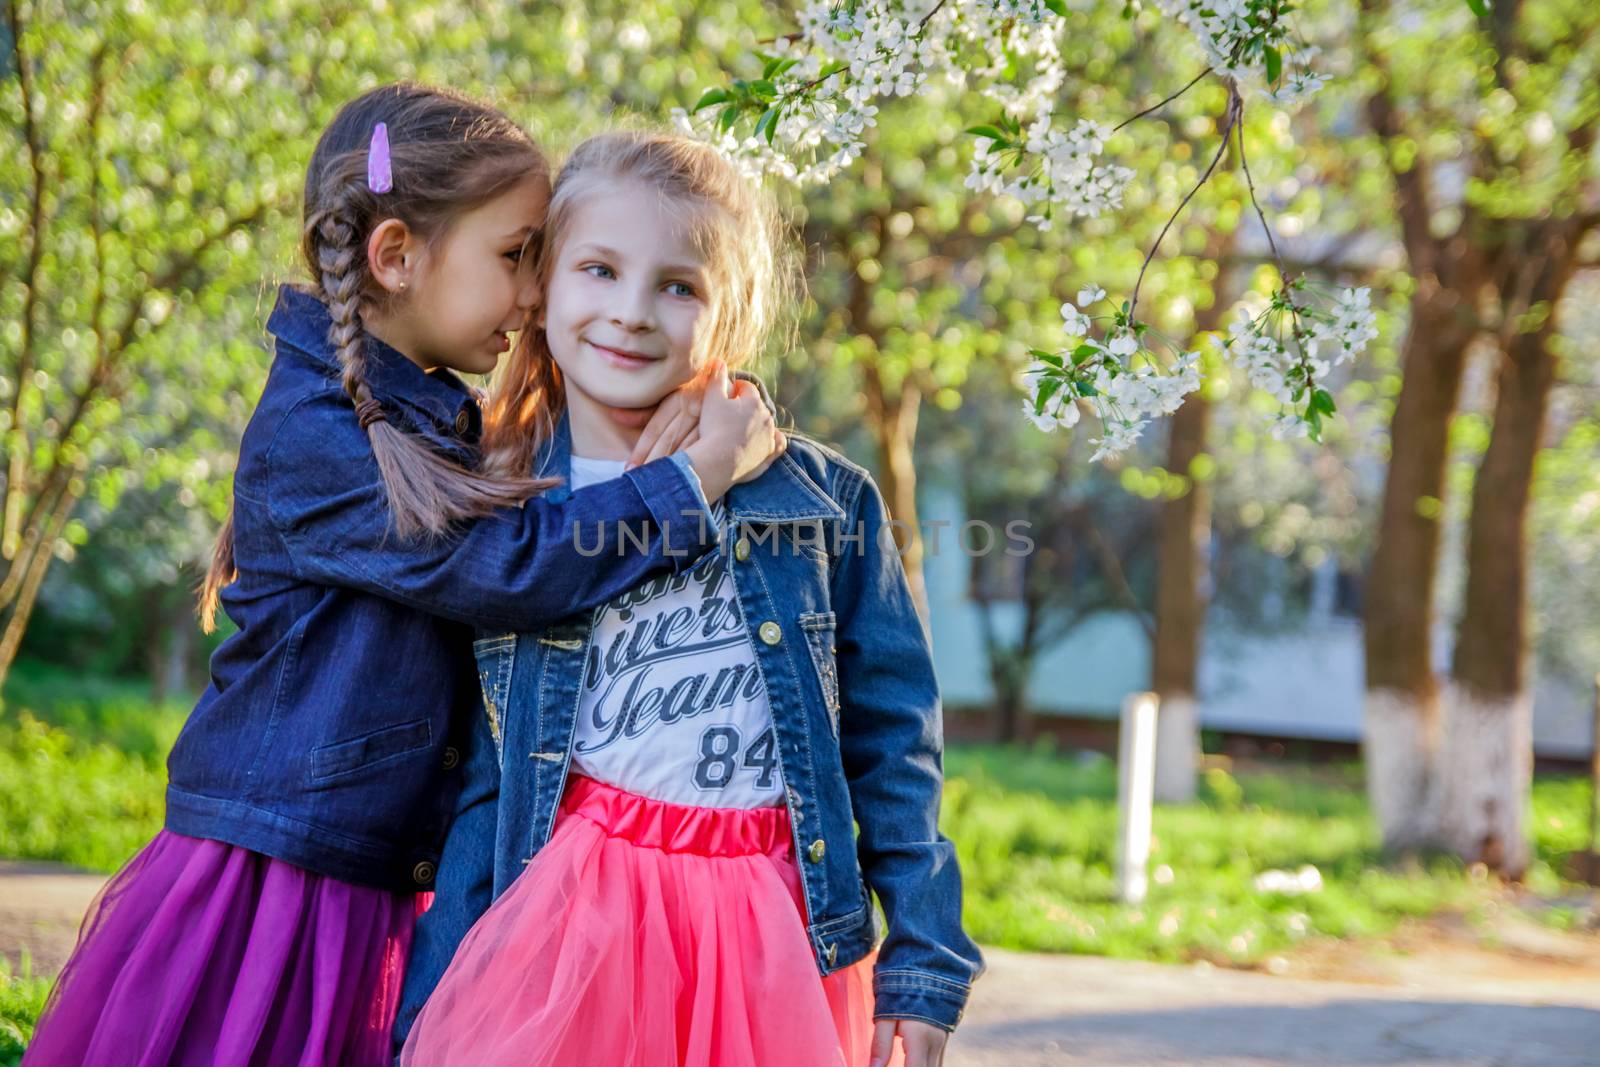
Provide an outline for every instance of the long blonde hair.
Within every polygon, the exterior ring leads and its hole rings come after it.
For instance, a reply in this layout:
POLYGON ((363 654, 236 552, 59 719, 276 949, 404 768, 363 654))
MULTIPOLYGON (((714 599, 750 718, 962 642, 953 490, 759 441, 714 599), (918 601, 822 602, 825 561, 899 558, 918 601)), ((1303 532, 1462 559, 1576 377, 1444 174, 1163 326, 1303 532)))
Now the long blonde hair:
MULTIPOLYGON (((703 258, 709 283, 709 319, 699 330, 702 343, 734 367, 758 357, 789 305, 798 281, 791 245, 772 199, 707 144, 668 132, 628 130, 602 133, 583 141, 560 169, 555 182, 535 265, 541 292, 547 292, 552 270, 580 203, 624 183, 645 187, 686 212, 692 244, 703 258)), ((530 321, 497 378, 485 416, 484 469, 502 477, 527 476, 542 445, 548 440, 565 405, 560 376, 545 332, 530 321)))
MULTIPOLYGON (((486 515, 497 507, 517 505, 551 482, 469 469, 438 453, 421 438, 385 418, 366 381, 367 337, 361 314, 391 299, 371 277, 365 249, 371 232, 386 219, 397 218, 431 243, 443 239, 455 219, 533 177, 549 180, 549 161, 523 130, 496 109, 450 90, 408 82, 373 89, 343 106, 320 137, 309 164, 305 185, 301 250, 313 291, 328 307, 332 320, 329 341, 342 371, 342 385, 367 434, 383 481, 392 529, 401 537, 441 535, 460 521, 486 515), (378 194, 367 185, 367 157, 374 126, 385 122, 391 145, 392 190, 378 194)), ((221 589, 237 577, 233 551, 233 510, 231 504, 202 587, 199 610, 204 631, 211 632, 221 589)))

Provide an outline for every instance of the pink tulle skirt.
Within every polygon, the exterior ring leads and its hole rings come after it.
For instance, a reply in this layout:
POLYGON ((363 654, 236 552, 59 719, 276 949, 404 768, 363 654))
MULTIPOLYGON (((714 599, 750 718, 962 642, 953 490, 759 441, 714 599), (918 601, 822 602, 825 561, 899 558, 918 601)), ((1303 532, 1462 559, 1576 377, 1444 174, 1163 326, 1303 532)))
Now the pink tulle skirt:
MULTIPOLYGON (((401 1055, 402 1067, 823 1067, 867 1067, 873 1029, 871 959, 821 978, 805 933, 801 884, 785 808, 739 810, 683 806, 640 796, 576 775, 569 784, 551 841, 467 935, 437 989, 420 1014, 401 1055)), ((903 1060, 897 1039, 893 1064, 903 1060)))

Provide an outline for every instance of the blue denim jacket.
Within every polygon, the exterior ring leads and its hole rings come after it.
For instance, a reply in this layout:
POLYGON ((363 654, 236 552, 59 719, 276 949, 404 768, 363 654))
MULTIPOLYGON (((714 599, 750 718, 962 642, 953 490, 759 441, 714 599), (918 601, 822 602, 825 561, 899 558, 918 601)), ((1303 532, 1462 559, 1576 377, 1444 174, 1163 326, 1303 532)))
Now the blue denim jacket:
MULTIPOLYGON (((268 324, 277 348, 265 390, 243 436, 235 479, 234 548, 239 578, 222 592, 223 607, 240 630, 221 645, 211 660, 211 680, 170 753, 166 826, 177 833, 229 842, 350 882, 406 891, 431 887, 457 790, 463 735, 480 706, 470 650, 473 624, 516 629, 538 628, 609 600, 656 573, 684 569, 715 542, 698 480, 682 456, 669 457, 560 499, 539 498, 429 543, 404 542, 391 534, 376 462, 342 387, 328 337, 329 313, 315 297, 285 287, 268 324), (649 535, 646 552, 622 537, 622 550, 584 556, 572 533, 621 516, 649 535)), ((368 347, 367 377, 389 420, 420 432, 440 451, 472 463, 482 419, 472 391, 448 372, 425 373, 398 352, 374 340, 368 347)))
MULTIPOLYGON (((941 712, 928 639, 915 610, 879 492, 865 471, 822 446, 792 435, 788 452, 759 479, 729 490, 727 530, 717 551, 732 551, 732 574, 771 707, 804 891, 807 932, 821 974, 830 973, 863 959, 877 940, 871 893, 882 903, 888 926, 874 976, 877 1014, 955 1027, 982 963, 979 951, 961 927, 961 885, 954 847, 936 828, 943 779, 941 712)), ((396 1029, 397 1048, 470 927, 549 839, 568 772, 580 686, 596 613, 585 610, 542 627, 515 633, 482 628, 475 649, 485 705, 466 742, 466 780, 445 849, 433 907, 419 920, 396 1029)), ((567 474, 571 440, 563 422, 543 465, 545 472, 567 474)))

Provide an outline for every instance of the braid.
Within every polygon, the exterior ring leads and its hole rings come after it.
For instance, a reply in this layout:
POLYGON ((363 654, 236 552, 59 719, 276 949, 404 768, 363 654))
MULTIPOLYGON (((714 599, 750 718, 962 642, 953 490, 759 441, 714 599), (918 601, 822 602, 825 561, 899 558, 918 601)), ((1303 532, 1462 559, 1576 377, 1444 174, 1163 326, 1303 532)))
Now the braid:
POLYGON ((310 220, 307 228, 315 234, 321 295, 332 316, 329 340, 341 366, 343 388, 359 409, 373 400, 365 379, 365 332, 359 315, 365 259, 358 247, 356 228, 348 222, 344 202, 349 196, 348 187, 344 196, 337 197, 337 202, 310 220))
MULTIPOLYGON (((371 446, 394 529, 399 535, 444 533, 460 522, 518 505, 556 481, 512 474, 488 475, 433 451, 424 438, 389 420, 368 384, 366 301, 381 294, 370 273, 366 252, 367 239, 383 218, 396 218, 424 238, 441 235, 461 212, 487 202, 533 176, 548 182, 548 162, 522 129, 494 108, 448 89, 402 82, 371 89, 342 107, 319 139, 306 171, 301 253, 315 292, 329 310, 332 321, 327 341, 340 366, 342 387, 371 446), (378 122, 393 134, 391 183, 379 194, 367 180, 372 138, 378 122)), ((238 577, 234 557, 234 516, 231 510, 219 536, 201 593, 200 612, 208 629, 223 588, 238 577)))
POLYGON ((342 370, 342 385, 369 440, 379 468, 394 530, 403 537, 443 534, 459 521, 485 515, 496 508, 515 506, 556 481, 508 474, 498 477, 471 470, 433 451, 422 439, 390 423, 366 380, 367 336, 361 313, 364 296, 371 288, 366 255, 352 218, 358 217, 365 188, 350 180, 328 198, 329 206, 308 216, 304 236, 308 257, 316 266, 319 294, 332 316, 328 339, 342 370))

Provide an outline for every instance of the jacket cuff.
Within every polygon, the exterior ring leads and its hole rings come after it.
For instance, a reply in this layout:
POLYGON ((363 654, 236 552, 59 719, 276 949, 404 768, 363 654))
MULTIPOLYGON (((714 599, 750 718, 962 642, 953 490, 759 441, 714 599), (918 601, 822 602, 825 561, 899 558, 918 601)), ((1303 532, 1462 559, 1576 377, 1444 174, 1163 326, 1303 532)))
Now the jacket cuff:
POLYGON ((673 562, 674 571, 683 571, 718 542, 719 533, 698 477, 686 455, 678 453, 625 472, 645 502, 663 538, 662 553, 673 562))
POLYGON ((932 1024, 948 1031, 953 1031, 963 1015, 970 992, 970 985, 919 972, 900 970, 879 971, 874 975, 875 1019, 914 1019, 932 1024))

